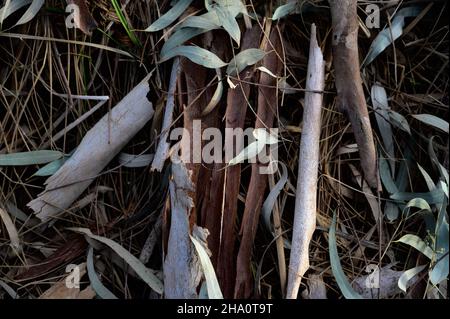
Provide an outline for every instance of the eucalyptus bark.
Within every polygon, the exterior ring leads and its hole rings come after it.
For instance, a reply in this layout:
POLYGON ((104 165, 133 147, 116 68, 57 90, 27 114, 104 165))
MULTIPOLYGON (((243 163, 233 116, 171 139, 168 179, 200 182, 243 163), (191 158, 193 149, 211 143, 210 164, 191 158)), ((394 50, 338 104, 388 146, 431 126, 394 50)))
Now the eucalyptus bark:
POLYGON ((376 154, 371 125, 364 95, 360 73, 360 68, 358 48, 358 31, 357 0, 329 0, 331 9, 333 33, 332 37, 333 55, 333 60, 335 71, 335 83, 338 97, 337 104, 339 110, 346 114, 351 123, 352 127, 359 150, 364 177, 368 184, 373 188, 379 188, 379 182, 377 168, 376 154))
MULTIPOLYGON (((252 165, 251 176, 246 199, 244 213, 241 226, 241 232, 242 236, 237 259, 236 275, 237 273, 234 295, 235 298, 249 298, 253 291, 253 280, 250 266, 253 245, 256 234, 261 208, 264 199, 264 195, 268 182, 267 174, 261 174, 260 170, 264 165, 258 162, 252 165)), ((255 129, 262 128, 272 128, 277 108, 277 79, 270 75, 264 72, 260 72, 258 92, 258 104, 257 117, 255 123, 255 129)), ((264 49, 267 53, 262 62, 262 65, 278 76, 282 73, 283 61, 279 58, 282 56, 281 49, 281 41, 278 28, 273 28, 270 33, 269 39, 266 43, 264 49)))
MULTIPOLYGON (((236 273, 235 249, 236 241, 236 231, 235 231, 241 172, 241 164, 231 166, 226 169, 226 174, 224 192, 222 220, 220 247, 217 266, 217 274, 225 298, 233 298, 236 273)), ((242 71, 237 77, 243 81, 238 81, 236 89, 228 89, 227 100, 227 106, 225 116, 226 128, 233 129, 243 129, 248 105, 248 100, 250 93, 250 83, 254 75, 254 67, 249 67, 242 71)), ((241 51, 251 48, 255 48, 259 46, 261 31, 259 26, 255 25, 250 29, 246 30, 243 37, 241 51)), ((233 149, 237 151, 237 142, 233 136, 225 136, 226 140, 232 138, 233 149)), ((219 225, 221 224, 216 220, 219 225)))
POLYGON ((316 28, 314 24, 311 27, 311 35, 308 68, 306 84, 305 105, 303 116, 303 127, 300 146, 299 162, 295 206, 294 224, 292 237, 292 241, 286 298, 296 300, 302 277, 309 268, 309 246, 316 224, 316 214, 317 182, 319 158, 319 145, 321 126, 321 111, 323 98, 324 80, 324 69, 325 65, 321 50, 318 45, 316 37, 316 28))
POLYGON ((51 218, 66 210, 83 192, 106 166, 144 125, 150 120, 154 112, 152 104, 147 98, 149 90, 149 75, 127 95, 107 114, 92 128, 88 131, 74 153, 57 172, 46 180, 46 188, 38 197, 27 204, 44 223, 51 218))

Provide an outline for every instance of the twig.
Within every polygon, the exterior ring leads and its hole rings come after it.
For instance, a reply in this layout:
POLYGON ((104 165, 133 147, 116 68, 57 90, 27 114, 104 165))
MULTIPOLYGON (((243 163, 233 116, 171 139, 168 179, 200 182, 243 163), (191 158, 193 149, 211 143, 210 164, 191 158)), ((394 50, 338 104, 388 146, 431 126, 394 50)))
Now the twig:
POLYGON ((175 102, 175 93, 177 81, 179 75, 180 69, 180 60, 178 57, 174 59, 171 73, 170 82, 169 84, 167 101, 165 109, 160 139, 157 148, 151 167, 151 171, 155 170, 160 172, 168 155, 170 145, 167 140, 169 133, 169 129, 172 123, 173 118, 173 114, 175 102))

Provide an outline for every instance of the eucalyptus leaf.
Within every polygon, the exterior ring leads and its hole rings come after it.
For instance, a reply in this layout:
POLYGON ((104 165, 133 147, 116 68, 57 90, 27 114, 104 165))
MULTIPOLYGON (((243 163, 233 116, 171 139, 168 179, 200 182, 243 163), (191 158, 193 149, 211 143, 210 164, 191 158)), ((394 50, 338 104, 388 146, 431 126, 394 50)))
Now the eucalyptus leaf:
POLYGON ((56 160, 64 156, 64 154, 58 151, 44 150, 37 151, 23 152, 16 153, 4 154, 0 154, 0 166, 23 166, 30 165, 45 164, 56 160))
POLYGON ((201 243, 194 236, 190 236, 192 242, 198 255, 200 262, 202 266, 206 281, 207 291, 209 299, 223 299, 223 297, 213 266, 207 253, 205 249, 201 243))
MULTIPOLYGON (((215 3, 222 8, 227 11, 234 17, 241 13, 246 15, 247 11, 245 5, 243 4, 241 0, 214 0, 215 3)), ((215 10, 217 6, 209 6, 207 7, 208 11, 213 11, 215 10)))
POLYGON ((95 235, 87 228, 67 228, 70 230, 86 235, 91 238, 96 240, 106 245, 115 251, 120 257, 124 259, 140 278, 156 292, 162 295, 163 291, 163 285, 159 278, 154 275, 154 271, 146 267, 142 262, 123 247, 114 241, 105 237, 95 235))
POLYGON ((226 73, 230 76, 234 76, 238 74, 242 71, 248 66, 252 65, 258 62, 265 57, 265 51, 260 49, 252 48, 240 52, 229 62, 226 73))
POLYGON ((397 193, 399 192, 398 188, 393 179, 391 175, 391 171, 388 163, 386 159, 380 156, 379 159, 379 166, 380 178, 387 191, 391 194, 397 193))
POLYGON ((329 232, 329 253, 332 272, 336 280, 336 282, 342 293, 346 299, 364 299, 361 295, 356 292, 350 284, 342 268, 339 257, 337 249, 336 236, 336 213, 334 212, 332 221, 329 232))
POLYGON ((64 156, 61 158, 53 161, 44 166, 37 171, 34 175, 35 176, 50 176, 57 172, 67 160, 69 157, 64 156))
POLYGON ((87 269, 88 275, 90 282, 92 288, 101 299, 118 299, 111 291, 104 286, 98 277, 97 273, 94 266, 93 248, 94 247, 90 246, 88 251, 87 260, 87 269))
POLYGON ((430 246, 424 242, 421 238, 416 235, 410 234, 408 234, 403 236, 398 240, 395 242, 400 242, 408 245, 414 248, 423 254, 431 260, 433 259, 434 253, 430 246))
POLYGON ((436 188, 434 183, 431 177, 430 176, 423 167, 419 164, 417 164, 418 167, 422 174, 422 175, 424 178, 428 188, 430 191, 434 190, 436 188))
POLYGON ((165 56, 161 56, 162 60, 163 61, 167 60, 176 56, 183 56, 195 63, 203 66, 209 68, 218 68, 222 67, 226 65, 222 60, 213 53, 205 49, 199 47, 193 46, 179 46, 170 50, 165 56))
POLYGON ((434 189, 434 190, 424 193, 401 192, 398 192, 391 195, 390 198, 394 200, 403 201, 409 201, 416 198, 421 198, 428 202, 430 204, 437 204, 442 203, 444 199, 444 195, 445 195, 443 191, 439 189, 434 189))
POLYGON ((173 33, 169 38, 164 44, 161 50, 160 55, 162 60, 164 60, 165 55, 166 57, 172 49, 183 44, 188 40, 196 36, 204 33, 210 30, 206 29, 190 28, 182 28, 173 33))
POLYGON ((252 159, 256 157, 263 149, 265 145, 266 144, 261 141, 256 140, 243 149, 238 155, 229 161, 228 165, 235 165, 243 162, 248 159, 252 159))
MULTIPOLYGON (((211 99, 207 105, 202 112, 202 116, 204 116, 208 114, 215 108, 222 98, 224 86, 223 85, 223 81, 219 80, 215 91, 211 99)), ((221 71, 219 67, 217 70, 216 68, 217 79, 221 79, 221 71)))
POLYGON ((296 1, 294 1, 277 7, 272 17, 272 20, 277 20, 282 18, 290 14, 295 13, 297 6, 297 5, 296 1))
POLYGON ((34 18, 44 4, 45 0, 33 0, 33 1, 26 11, 15 25, 15 26, 27 23, 28 22, 34 18))
POLYGON ((31 3, 33 1, 31 0, 6 0, 5 5, 1 8, 0 9, 0 24, 3 24, 4 20, 12 14, 21 8, 31 3))
POLYGON ((11 298, 16 299, 20 298, 19 297, 19 296, 15 290, 10 286, 6 283, 4 281, 0 280, 0 287, 1 287, 9 294, 11 298))
POLYGON ((394 17, 389 27, 383 29, 376 37, 373 41, 369 49, 369 51, 363 63, 363 67, 369 64, 382 52, 394 41, 402 35, 406 17, 415 17, 421 12, 421 8, 418 5, 413 7, 407 7, 399 10, 394 17))
POLYGON ((406 132, 410 135, 411 135, 411 131, 408 122, 404 116, 396 112, 391 110, 389 113, 390 117, 391 121, 392 120, 391 124, 392 124, 406 132))
POLYGON ((436 263, 432 269, 429 274, 430 280, 432 284, 436 285, 447 278, 449 273, 449 224, 446 219, 446 215, 447 201, 440 207, 438 218, 436 225, 436 245, 435 249, 436 253, 436 263))
POLYGON ((411 116, 422 122, 426 124, 434 127, 448 134, 449 132, 449 123, 446 121, 436 116, 429 114, 415 114, 411 116))
POLYGON ((231 12, 225 9, 220 6, 216 6, 216 8, 215 9, 221 25, 238 45, 239 47, 240 43, 241 34, 239 26, 235 18, 231 12))
POLYGON ((387 95, 385 90, 381 85, 376 84, 371 87, 371 96, 373 107, 375 112, 375 116, 382 139, 383 140, 384 148, 389 158, 388 160, 391 168, 392 175, 395 176, 395 154, 393 136, 391 125, 389 119, 389 111, 390 109, 388 103, 387 95))
POLYGON ((282 168, 282 174, 278 182, 274 186, 271 190, 263 204, 261 210, 261 214, 265 223, 267 229, 273 233, 274 231, 271 223, 271 219, 273 208, 278 197, 280 193, 283 189, 287 181, 288 177, 288 171, 286 165, 282 162, 278 162, 282 168))
POLYGON ((449 175, 447 169, 441 164, 440 163, 436 154, 434 150, 434 136, 430 138, 428 146, 428 152, 431 160, 435 167, 438 169, 441 176, 442 180, 446 181, 447 185, 449 184, 449 175))
POLYGON ((406 293, 407 287, 408 282, 424 269, 426 268, 426 265, 420 265, 422 266, 418 266, 405 271, 400 277, 398 281, 398 287, 403 291, 406 293))
POLYGON ((191 16, 187 18, 178 26, 177 30, 188 27, 209 30, 218 29, 221 27, 219 19, 216 12, 212 11, 199 16, 191 16))
POLYGON ((186 10, 192 2, 194 0, 180 0, 176 2, 176 4, 158 19, 149 26, 145 31, 149 32, 153 32, 161 30, 167 27, 186 11, 186 10))

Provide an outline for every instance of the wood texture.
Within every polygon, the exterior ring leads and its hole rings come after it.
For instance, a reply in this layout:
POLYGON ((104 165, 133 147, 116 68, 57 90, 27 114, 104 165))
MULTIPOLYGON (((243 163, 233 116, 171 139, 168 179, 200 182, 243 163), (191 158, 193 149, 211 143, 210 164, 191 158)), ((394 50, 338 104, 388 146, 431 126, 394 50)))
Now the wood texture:
POLYGON ((41 220, 45 222, 67 209, 83 192, 92 182, 95 178, 132 138, 152 118, 154 111, 151 102, 146 98, 149 91, 148 76, 139 84, 114 107, 109 114, 104 115, 95 126, 88 131, 73 154, 56 173, 46 180, 46 189, 38 197, 27 204, 41 220))
MULTIPOLYGON (((252 164, 251 176, 246 199, 244 213, 241 226, 241 232, 242 236, 237 258, 236 277, 236 281, 234 293, 234 298, 248 298, 252 295, 253 289, 253 283, 252 273, 250 267, 253 244, 256 234, 262 203, 264 199, 264 195, 268 182, 267 175, 260 173, 260 169, 261 163, 252 164)), ((258 92, 258 101, 257 118, 255 122, 255 129, 262 128, 271 128, 273 124, 276 112, 278 95, 276 87, 277 83, 275 78, 264 72, 260 72, 258 92)), ((280 75, 284 63, 278 58, 282 56, 281 49, 281 41, 278 30, 275 28, 270 32, 269 41, 267 41, 264 49, 267 53, 261 64, 276 75, 280 75)))
POLYGON ((360 73, 360 68, 358 48, 358 31, 357 8, 357 0, 329 0, 331 9, 333 33, 332 37, 333 49, 333 62, 335 70, 335 80, 338 98, 337 104, 339 110, 345 114, 351 122, 356 141, 358 145, 364 177, 369 185, 373 188, 379 188, 379 182, 377 168, 376 154, 371 125, 364 95, 360 73))
POLYGON ((305 105, 303 115, 303 128, 301 137, 295 206, 294 225, 293 230, 286 298, 296 300, 302 277, 309 268, 309 246, 316 224, 316 214, 317 182, 319 158, 319 144, 321 128, 321 112, 323 97, 323 93, 313 93, 316 91, 323 91, 324 87, 324 68, 325 66, 321 50, 318 45, 316 37, 316 28, 314 24, 311 27, 311 35, 305 98, 305 105))

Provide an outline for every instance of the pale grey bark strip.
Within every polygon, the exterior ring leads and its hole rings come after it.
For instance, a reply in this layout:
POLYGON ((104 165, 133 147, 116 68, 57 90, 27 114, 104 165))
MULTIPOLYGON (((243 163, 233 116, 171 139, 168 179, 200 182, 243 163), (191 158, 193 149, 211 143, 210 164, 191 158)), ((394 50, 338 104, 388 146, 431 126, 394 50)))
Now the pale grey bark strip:
POLYGON ((52 217, 65 210, 78 198, 94 179, 131 139, 151 118, 154 112, 152 104, 146 97, 149 91, 148 76, 125 97, 91 129, 87 133, 74 153, 57 172, 45 181, 46 189, 35 199, 27 204, 42 221, 46 222, 52 217))
POLYGON ((321 110, 323 97, 322 93, 313 93, 319 91, 323 91, 324 85, 324 65, 323 56, 316 39, 316 28, 314 24, 311 27, 311 35, 308 68, 306 84, 305 105, 303 117, 303 129, 301 138, 298 175, 296 194, 294 224, 290 260, 286 298, 291 299, 297 298, 298 291, 302 277, 309 267, 309 244, 316 225, 316 205, 317 181, 319 157, 319 143, 321 127, 321 110))
POLYGON ((169 185, 171 208, 171 219, 169 236, 167 248, 167 252, 164 263, 164 292, 165 298, 172 299, 197 299, 198 295, 196 290, 201 278, 202 274, 196 255, 193 251, 193 247, 189 236, 191 232, 189 222, 189 215, 194 205, 192 197, 194 190, 194 186, 191 181, 191 176, 192 172, 186 168, 186 165, 177 158, 175 162, 172 158, 172 178, 169 185))

